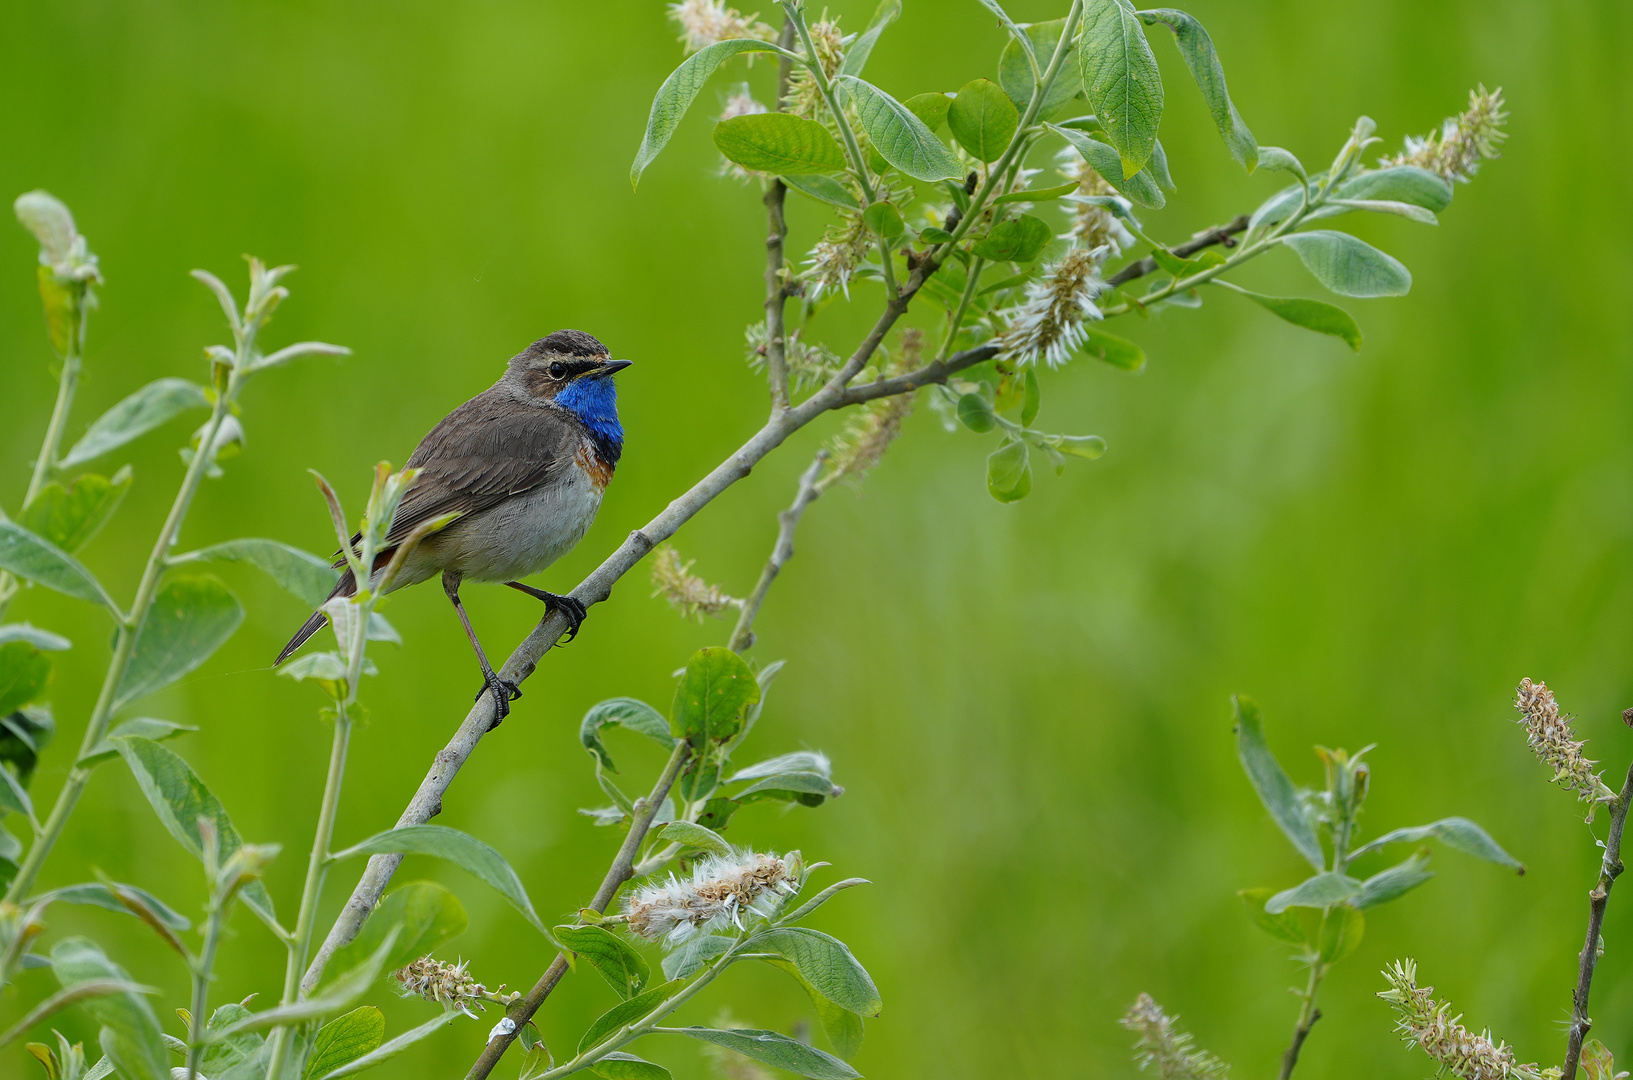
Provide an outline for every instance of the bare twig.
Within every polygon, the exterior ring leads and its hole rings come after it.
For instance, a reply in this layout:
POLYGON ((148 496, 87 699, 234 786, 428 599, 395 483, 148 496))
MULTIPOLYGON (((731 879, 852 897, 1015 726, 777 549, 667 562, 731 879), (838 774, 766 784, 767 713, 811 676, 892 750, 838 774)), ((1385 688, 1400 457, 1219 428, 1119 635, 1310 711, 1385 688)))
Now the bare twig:
MULTIPOLYGON (((1624 867, 1620 859, 1620 850, 1629 807, 1633 802, 1633 767, 1631 767, 1612 811, 1598 882, 1590 894, 1590 917, 1584 947, 1579 958, 1578 980, 1573 995, 1573 1011, 1569 1029, 1568 1046, 1561 1080, 1575 1080, 1585 1036, 1593 1024, 1588 1013, 1589 994, 1598 957, 1603 921, 1610 891, 1624 867)), ((1623 716, 1633 725, 1633 710, 1628 710, 1623 716)))
MULTIPOLYGON (((596 911, 605 911, 623 884, 632 877, 635 857, 649 830, 656 814, 689 757, 691 743, 682 739, 677 744, 662 773, 644 802, 638 805, 628 833, 591 904, 596 911)), ((508 1008, 506 1015, 515 1023, 510 1032, 499 1031, 488 1043, 467 1075, 467 1080, 481 1080, 489 1075, 522 1029, 548 997, 568 969, 565 956, 557 955, 528 994, 508 1008)))
POLYGON ((1288 1080, 1296 1065, 1302 1046, 1306 1040, 1314 1023, 1320 1019, 1322 1015, 1319 1009, 1311 1009, 1306 1016, 1302 1016, 1294 1035, 1293 1041, 1283 1055, 1279 1080, 1288 1080))
POLYGON ((728 645, 735 652, 741 653, 754 645, 753 623, 771 585, 794 552, 793 543, 795 531, 806 508, 820 496, 819 478, 828 456, 826 451, 819 451, 810 465, 801 476, 796 496, 790 507, 778 514, 779 530, 773 550, 752 592, 746 599, 728 645))
MULTIPOLYGON (((1234 237, 1247 229, 1250 218, 1246 215, 1240 215, 1225 225, 1212 228, 1195 234, 1192 239, 1171 249, 1174 255, 1184 258, 1215 244, 1229 248, 1236 245, 1234 237)), ((1154 258, 1148 256, 1127 265, 1107 279, 1107 284, 1114 287, 1156 271, 1158 266, 1154 258)))

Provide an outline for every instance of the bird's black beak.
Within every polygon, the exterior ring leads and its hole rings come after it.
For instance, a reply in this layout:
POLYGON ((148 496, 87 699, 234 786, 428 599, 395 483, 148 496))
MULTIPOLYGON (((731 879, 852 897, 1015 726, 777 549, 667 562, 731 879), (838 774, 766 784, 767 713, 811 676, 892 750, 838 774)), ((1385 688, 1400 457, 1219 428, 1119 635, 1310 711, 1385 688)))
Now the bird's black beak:
POLYGON ((592 373, 595 378, 600 378, 610 376, 632 365, 632 361, 620 359, 603 361, 592 373))

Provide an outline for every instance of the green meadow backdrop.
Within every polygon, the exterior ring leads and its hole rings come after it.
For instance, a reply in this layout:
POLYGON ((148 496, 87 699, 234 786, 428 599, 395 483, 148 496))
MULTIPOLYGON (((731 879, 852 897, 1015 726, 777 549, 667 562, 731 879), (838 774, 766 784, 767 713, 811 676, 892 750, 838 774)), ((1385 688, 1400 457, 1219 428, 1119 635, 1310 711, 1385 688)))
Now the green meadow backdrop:
MULTIPOLYGON (((1399 956, 1528 1060, 1558 1061, 1596 854, 1576 806, 1527 754, 1509 703, 1520 676, 1547 679, 1614 771, 1633 755, 1619 712, 1633 702, 1633 275, 1627 41, 1633 8, 1613 0, 1379 0, 1373 3, 1192 0, 1223 55, 1233 95, 1259 139, 1324 163, 1363 111, 1393 146, 1460 108, 1475 81, 1506 88, 1513 138, 1431 229, 1389 217, 1353 223, 1415 272, 1410 297, 1352 303, 1367 338, 1360 356, 1222 293, 1201 309, 1125 326, 1152 358, 1136 377, 1084 359, 1045 379, 1044 422, 1107 437, 1111 451, 1003 507, 984 492, 985 437, 945 431, 925 407, 860 492, 840 487, 813 507, 759 624, 758 659, 787 658, 754 749, 825 749, 847 794, 817 811, 753 808, 734 822, 733 838, 826 859, 875 883, 832 903, 816 922, 853 944, 887 1002, 855 1064, 871 1077, 1130 1076, 1116 1017, 1148 989, 1243 1077, 1269 1074, 1291 1034, 1295 967, 1242 914, 1237 888, 1295 883, 1303 872, 1235 764, 1228 696, 1259 698, 1272 744, 1301 783, 1319 778, 1310 745, 1378 746, 1366 819, 1373 831, 1464 813, 1530 865, 1526 877, 1437 851, 1435 882, 1372 915, 1361 950, 1329 979, 1303 1068, 1312 1076, 1422 1077, 1429 1064, 1394 1041, 1376 970, 1399 956)), ((507 357, 554 328, 585 328, 637 365, 619 378, 628 449, 596 526, 540 583, 563 590, 761 423, 766 392, 742 361, 741 330, 759 311, 765 227, 756 189, 721 180, 701 108, 634 194, 626 177, 654 89, 682 55, 661 2, 73 2, 7 5, 0 40, 0 195, 44 186, 71 204, 106 273, 71 435, 122 395, 161 375, 203 376, 202 347, 224 338, 218 306, 186 271, 204 266, 242 290, 241 252, 301 265, 270 340, 326 339, 356 350, 257 378, 244 399, 247 448, 198 499, 183 544, 261 535, 328 552, 333 538, 307 468, 326 473, 356 510, 375 460, 401 461, 438 417, 494 380, 507 357)), ((485 837, 514 863, 543 913, 566 917, 591 894, 617 839, 574 812, 601 802, 575 731, 587 705, 620 694, 668 705, 675 668, 730 627, 685 622, 652 597, 643 569, 624 581, 575 642, 548 657, 513 714, 458 778, 439 821, 485 837)), ((201 727, 182 747, 249 839, 285 845, 267 885, 293 911, 329 744, 317 689, 272 675, 268 662, 306 611, 249 567, 225 567, 249 617, 225 649, 141 711, 201 727)), ((428 587, 390 604, 405 645, 378 647, 336 839, 348 842, 388 826, 478 689, 477 670, 446 600, 428 587)), ((26 232, 0 223, 0 501, 14 513, 55 392, 26 232)), ((160 827, 125 771, 100 771, 45 880, 62 884, 97 867, 195 910, 199 867, 160 827)), ((1169 43, 1155 42, 1171 85, 1164 137, 1180 193, 1146 224, 1171 239, 1251 208, 1281 182, 1232 165, 1169 43)), ((901 97, 993 73, 1002 33, 974 0, 911 0, 874 55, 869 76, 901 97)), ((798 439, 683 530, 678 545, 698 570, 741 594, 753 583, 797 474, 829 428, 798 439)), ((61 729, 35 790, 54 793, 77 742, 107 653, 106 617, 36 588, 12 612, 72 637, 52 692, 61 729)), ((472 927, 448 948, 490 983, 529 986, 548 959, 545 944, 494 893, 450 866, 411 857, 398 880, 441 879, 465 899, 472 927)), ((128 450, 137 483, 120 517, 82 555, 125 595, 174 489, 189 423, 179 419, 128 450)), ((735 973, 682 1017, 789 1029, 808 1015, 798 987, 770 969, 735 973)), ((1612 903, 1593 1031, 1619 1053, 1633 1049, 1633 897, 1612 903)), ((185 972, 158 940, 117 915, 57 908, 50 933, 96 932, 127 967, 182 1002, 185 972)), ((241 909, 215 999, 276 994, 283 953, 241 909)), ((493 1012, 378 1072, 380 1077, 458 1076, 481 1046, 493 1012)), ((466 598, 484 638, 502 655, 538 617, 537 605, 506 590, 476 587, 466 598)), ((561 1048, 615 998, 595 976, 576 974, 542 1014, 545 1036, 561 1048)), ((1292 256, 1269 256, 1247 274, 1267 292, 1318 295, 1292 256)), ((687 1080, 711 1069, 691 1044, 645 1048, 687 1080)), ((394 1032, 433 1013, 382 988, 375 994, 394 1032)), ((6 1024, 48 989, 44 971, 0 998, 6 1024)), ((800 252, 827 220, 814 203, 790 200, 800 252)), ((873 311, 824 315, 827 340, 843 346, 873 311)), ((1013 0, 1018 20, 1056 18, 1064 3, 1013 0)), ((631 743, 619 764, 645 777, 658 758, 631 743)), ((872 0, 830 2, 857 29, 872 0)), ((0 1074, 28 1076, 34 1065, 11 1047, 0 1074)))

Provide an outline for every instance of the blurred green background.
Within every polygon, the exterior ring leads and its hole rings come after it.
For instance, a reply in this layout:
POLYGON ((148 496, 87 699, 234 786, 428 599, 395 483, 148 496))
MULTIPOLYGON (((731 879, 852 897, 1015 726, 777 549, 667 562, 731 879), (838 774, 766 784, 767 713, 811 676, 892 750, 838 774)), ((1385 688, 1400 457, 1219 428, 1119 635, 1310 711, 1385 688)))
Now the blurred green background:
MULTIPOLYGON (((1620 2, 1194 2, 1223 56, 1235 100, 1260 140, 1324 163, 1363 111, 1393 147, 1460 108, 1475 81, 1506 88, 1513 138, 1431 230, 1393 217, 1348 222, 1414 270, 1410 297, 1349 303, 1367 334, 1361 356, 1221 293, 1203 308, 1122 326, 1152 357, 1139 377, 1083 360, 1045 378, 1044 426, 1105 435, 1112 450, 1002 507, 983 490, 988 437, 946 433, 923 407, 860 493, 841 487, 814 507, 760 622, 759 660, 789 660, 750 751, 827 750, 847 795, 818 811, 747 810, 732 837, 825 860, 875 883, 834 902, 814 924, 851 942, 887 1001, 856 1064, 871 1076, 1131 1075, 1119 1013, 1148 989, 1245 1077, 1273 1071, 1292 1028, 1294 965, 1242 915, 1237 888, 1292 885, 1303 873, 1237 769, 1228 695, 1252 693, 1295 780, 1318 779, 1309 745, 1378 746, 1367 821, 1374 831, 1457 813, 1476 818, 1532 869, 1526 877, 1437 851, 1438 880, 1372 916, 1364 944, 1329 980, 1301 1074, 1421 1077, 1430 1065, 1393 1038, 1377 969, 1399 956, 1527 1060, 1558 1061, 1597 852, 1574 804, 1527 754, 1508 702, 1520 676, 1548 679, 1615 775, 1633 752, 1617 713, 1633 701, 1633 412, 1627 40, 1633 8, 1620 2)), ((323 338, 356 350, 259 377, 244 398, 248 448, 198 499, 183 544, 265 535, 323 552, 333 543, 307 468, 322 470, 356 509, 376 459, 402 462, 419 436, 529 341, 563 325, 588 329, 638 365, 619 379, 630 442, 598 524, 541 583, 564 590, 760 424, 766 396, 741 359, 741 328, 759 314, 764 226, 757 191, 720 180, 701 107, 634 195, 625 179, 654 88, 682 56, 661 4, 196 2, 9 4, 0 45, 0 195, 44 186, 71 204, 107 275, 71 434, 127 392, 160 375, 203 376, 200 348, 225 337, 216 304, 186 273, 205 266, 242 290, 241 251, 302 266, 270 340, 323 338)), ((568 915, 592 892, 618 839, 573 812, 601 802, 575 729, 589 703, 624 693, 667 705, 673 669, 730 627, 685 623, 650 596, 643 568, 528 682, 526 698, 459 777, 439 821, 484 836, 515 864, 546 917, 568 915)), ((226 649, 140 711, 202 727, 179 744, 250 839, 285 845, 268 885, 292 914, 328 748, 317 689, 272 676, 266 664, 306 612, 252 569, 223 567, 249 618, 226 649)), ((424 588, 390 606, 406 646, 378 648, 338 831, 345 842, 389 826, 477 689, 476 667, 442 595, 424 588)), ((0 226, 0 500, 14 513, 55 392, 28 235, 0 226)), ((116 764, 99 772, 46 881, 83 880, 93 865, 195 911, 202 877, 116 764)), ((1146 224, 1170 239, 1251 208, 1281 182, 1232 165, 1169 43, 1154 41, 1170 85, 1164 136, 1180 192, 1146 224)), ((991 17, 967 0, 912 0, 874 54, 869 76, 901 97, 991 74, 1003 40, 991 17)), ((753 584, 782 506, 831 419, 756 470, 678 537, 696 569, 741 594, 753 584)), ((38 799, 60 784, 105 663, 105 618, 36 589, 11 612, 73 637, 52 691, 62 732, 35 784, 38 799)), ((125 596, 180 475, 185 419, 133 446, 135 493, 83 557, 125 596)), ((489 983, 529 986, 548 958, 544 944, 498 897, 456 869, 413 859, 399 877, 445 880, 468 904, 472 929, 447 948, 489 983)), ((734 974, 680 1017, 787 1029, 809 1013, 801 991, 769 968, 734 974)), ((49 934, 93 932, 141 979, 184 1001, 181 965, 150 935, 106 912, 56 909, 49 934)), ((1611 904, 1593 1034, 1633 1051, 1633 900, 1611 904)), ((215 1000, 277 995, 282 951, 240 910, 215 1000)), ((457 1026, 376 1076, 460 1075, 481 1045, 490 1018, 457 1026)), ((549 1003, 542 1026, 559 1049, 615 999, 596 977, 579 973, 549 1003)), ((480 587, 466 596, 483 636, 503 655, 539 614, 524 597, 480 587)), ((1271 255, 1242 276, 1267 292, 1320 295, 1291 256, 1271 255)), ((818 324, 841 347, 873 316, 876 286, 818 324)), ((53 981, 35 972, 0 1000, 0 1025, 20 1015, 53 981)), ((693 1045, 643 1046, 685 1079, 710 1069, 693 1045)), ((395 1032, 433 1014, 382 989, 375 995, 395 1032)), ((827 221, 814 203, 790 201, 800 252, 827 221)), ((616 744, 632 787, 658 764, 644 746, 616 744)), ((1017 19, 1057 18, 1064 3, 1014 0, 1017 19)), ((872 0, 829 4, 860 29, 872 0)), ((34 1069, 12 1046, 0 1074, 34 1069)))

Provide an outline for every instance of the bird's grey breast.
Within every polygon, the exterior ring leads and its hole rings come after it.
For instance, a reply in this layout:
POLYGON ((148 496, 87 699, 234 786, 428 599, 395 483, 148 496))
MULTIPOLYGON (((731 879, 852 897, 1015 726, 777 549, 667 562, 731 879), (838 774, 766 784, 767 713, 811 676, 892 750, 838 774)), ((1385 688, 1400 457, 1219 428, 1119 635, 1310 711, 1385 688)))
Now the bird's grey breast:
POLYGON ((576 462, 549 482, 516 494, 456 525, 448 539, 450 562, 468 579, 480 581, 510 581, 544 569, 579 543, 593 522, 602 500, 602 491, 576 462))

